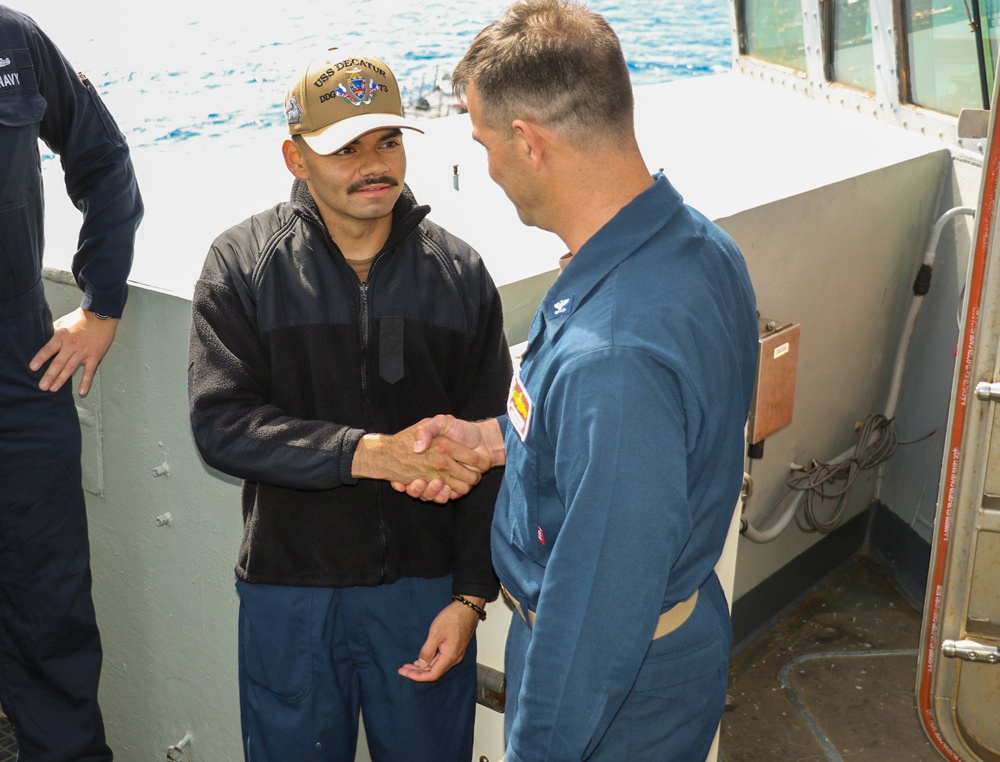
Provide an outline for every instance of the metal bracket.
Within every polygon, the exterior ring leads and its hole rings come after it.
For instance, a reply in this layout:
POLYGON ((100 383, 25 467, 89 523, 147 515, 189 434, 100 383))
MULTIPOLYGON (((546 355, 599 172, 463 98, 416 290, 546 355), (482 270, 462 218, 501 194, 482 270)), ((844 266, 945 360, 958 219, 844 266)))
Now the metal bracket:
POLYGON ((190 742, 194 740, 191 733, 186 733, 183 739, 176 744, 167 748, 167 762, 182 762, 185 758, 185 749, 190 742))
POLYGON ((987 136, 990 116, 990 110, 965 108, 960 110, 957 126, 957 134, 959 138, 968 139, 982 139, 987 136))
POLYGON ((477 703, 495 711, 499 713, 504 713, 505 707, 506 690, 505 673, 477 662, 477 703))

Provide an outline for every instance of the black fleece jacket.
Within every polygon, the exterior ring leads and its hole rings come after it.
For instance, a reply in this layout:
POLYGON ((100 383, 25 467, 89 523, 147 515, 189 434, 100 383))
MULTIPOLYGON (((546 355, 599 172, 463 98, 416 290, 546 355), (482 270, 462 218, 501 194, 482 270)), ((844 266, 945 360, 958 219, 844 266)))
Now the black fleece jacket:
POLYGON ((386 481, 352 479, 352 458, 364 433, 394 433, 425 417, 446 412, 470 420, 501 414, 512 374, 498 293, 482 261, 472 248, 426 218, 430 207, 418 205, 406 186, 394 209, 391 235, 373 263, 367 283, 362 284, 331 239, 305 184, 296 180, 290 201, 254 216, 219 236, 211 247, 194 294, 189 363, 190 414, 196 444, 208 465, 243 480, 244 534, 235 573, 246 582, 302 586, 373 586, 408 577, 430 578, 453 574, 455 592, 495 599, 498 589, 489 550, 491 516, 502 473, 494 468, 466 497, 443 506, 423 503, 393 491, 386 481))

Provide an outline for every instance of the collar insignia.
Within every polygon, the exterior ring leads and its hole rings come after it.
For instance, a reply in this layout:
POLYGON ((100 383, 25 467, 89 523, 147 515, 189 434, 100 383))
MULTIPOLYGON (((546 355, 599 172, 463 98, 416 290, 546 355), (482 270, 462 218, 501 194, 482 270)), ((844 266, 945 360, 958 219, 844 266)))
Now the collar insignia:
POLYGON ((553 303, 550 313, 550 318, 558 318, 567 316, 572 311, 575 295, 568 295, 570 296, 557 298, 553 303))

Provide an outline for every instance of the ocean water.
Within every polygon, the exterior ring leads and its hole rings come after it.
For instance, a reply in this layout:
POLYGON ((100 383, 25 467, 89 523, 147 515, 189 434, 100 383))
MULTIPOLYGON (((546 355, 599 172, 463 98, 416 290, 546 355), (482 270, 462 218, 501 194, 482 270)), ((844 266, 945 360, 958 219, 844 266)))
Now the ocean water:
MULTIPOLYGON (((506 3, 496 0, 355 0, 351 2, 304 0, 289 4, 257 0, 183 0, 147 5, 128 0, 94 0, 84 3, 64 3, 51 0, 1 0, 32 16, 61 48, 76 68, 87 74, 109 106, 133 149, 185 143, 210 146, 238 143, 244 135, 283 126, 282 99, 288 83, 310 58, 333 46, 344 48, 359 46, 385 60, 394 69, 407 101, 414 107, 421 96, 433 95, 434 83, 445 80, 478 31, 497 16, 506 3)), ((731 64, 728 0, 592 0, 591 7, 605 16, 619 34, 635 86, 727 71, 731 64)), ((443 113, 441 105, 435 102, 428 114, 443 113)))

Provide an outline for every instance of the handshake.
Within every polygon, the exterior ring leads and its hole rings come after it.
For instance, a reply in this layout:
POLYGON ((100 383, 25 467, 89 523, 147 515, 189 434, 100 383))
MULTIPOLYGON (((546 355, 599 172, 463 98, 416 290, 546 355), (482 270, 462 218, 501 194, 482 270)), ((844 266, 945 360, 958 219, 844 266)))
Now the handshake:
POLYGON ((390 481, 395 490, 423 500, 442 504, 465 495, 479 482, 483 474, 491 468, 505 463, 504 443, 498 421, 494 418, 473 422, 464 421, 449 415, 439 415, 418 422, 394 435, 366 434, 360 441, 353 460, 352 475, 356 478, 375 478, 390 481))

